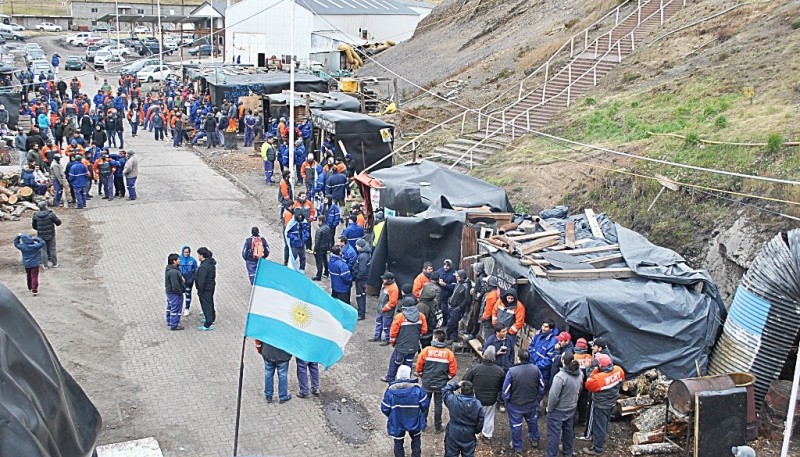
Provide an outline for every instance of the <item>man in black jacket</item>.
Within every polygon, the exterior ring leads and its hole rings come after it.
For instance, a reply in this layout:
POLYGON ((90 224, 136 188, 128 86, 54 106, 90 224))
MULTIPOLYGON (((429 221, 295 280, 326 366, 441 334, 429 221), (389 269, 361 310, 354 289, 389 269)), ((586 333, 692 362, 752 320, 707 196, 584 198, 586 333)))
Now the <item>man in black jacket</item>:
POLYGON ((468 314, 472 299, 470 292, 471 284, 464 270, 458 270, 455 275, 456 283, 450 298, 449 307, 449 319, 447 323, 447 342, 450 344, 457 340, 459 323, 462 317, 468 314))
POLYGON ((214 132, 216 131, 217 127, 216 117, 212 115, 207 115, 204 124, 204 129, 206 133, 207 137, 207 148, 216 147, 217 145, 216 139, 214 132))
POLYGON ((261 354, 265 364, 265 388, 264 392, 267 403, 273 403, 274 383, 274 375, 277 370, 278 376, 278 391, 279 403, 282 404, 290 400, 291 396, 288 392, 288 373, 289 363, 292 357, 291 354, 266 343, 256 340, 255 342, 257 351, 261 354))
POLYGON ((453 382, 447 384, 443 390, 444 402, 449 411, 450 420, 446 428, 444 457, 471 457, 475 456, 476 436, 483 429, 484 415, 480 401, 475 398, 472 382, 462 380, 457 384, 453 382), (460 390, 461 394, 455 394, 455 390, 460 390))
POLYGON ((317 268, 316 275, 311 279, 315 281, 320 281, 323 274, 327 277, 329 275, 328 268, 328 253, 332 247, 332 241, 333 237, 331 228, 326 223, 326 219, 325 215, 319 215, 317 218, 318 228, 315 234, 314 243, 314 251, 315 261, 317 268))
POLYGON ((484 422, 481 437, 482 441, 488 444, 493 436, 496 405, 499 393, 501 392, 505 375, 505 371, 499 366, 495 365, 496 351, 495 346, 489 346, 485 348, 482 357, 482 363, 474 365, 463 375, 462 380, 472 382, 474 389, 476 398, 480 401, 484 412, 484 422))
POLYGON ((56 244, 56 232, 55 227, 61 225, 61 220, 56 216, 54 212, 48 209, 45 200, 38 203, 39 210, 32 216, 32 228, 37 231, 37 236, 45 241, 46 245, 42 252, 42 266, 47 269, 48 259, 54 268, 58 267, 56 244))
POLYGON ((214 295, 216 284, 216 261, 213 257, 213 253, 207 247, 200 247, 197 251, 198 257, 201 263, 195 274, 195 284, 204 318, 203 319, 203 324, 197 329, 201 331, 209 331, 214 329, 213 325, 215 319, 214 295))
POLYGON ((357 256, 353 272, 353 278, 355 282, 356 297, 358 320, 364 320, 366 311, 366 285, 369 273, 369 267, 372 255, 372 251, 368 243, 363 238, 356 241, 357 256))
POLYGON ((183 309, 184 291, 184 279, 179 269, 180 261, 178 253, 171 253, 168 257, 168 262, 165 271, 165 288, 167 304, 166 320, 170 330, 183 330, 184 328, 180 323, 181 313, 183 309))

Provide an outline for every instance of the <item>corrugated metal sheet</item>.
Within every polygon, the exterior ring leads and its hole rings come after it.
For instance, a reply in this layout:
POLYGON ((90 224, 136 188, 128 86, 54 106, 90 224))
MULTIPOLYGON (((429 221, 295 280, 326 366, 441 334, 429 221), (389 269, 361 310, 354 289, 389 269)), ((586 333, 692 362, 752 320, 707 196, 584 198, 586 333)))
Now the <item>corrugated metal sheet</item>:
POLYGON ((418 13, 406 6, 394 0, 296 0, 297 5, 304 7, 313 12, 322 15, 411 15, 418 16, 418 13))
POLYGON ((709 368, 711 374, 744 371, 756 374, 755 397, 756 405, 760 407, 771 382, 778 378, 785 363, 790 349, 800 333, 800 230, 793 230, 785 234, 778 234, 762 250, 742 279, 733 301, 722 335, 715 348, 709 368))

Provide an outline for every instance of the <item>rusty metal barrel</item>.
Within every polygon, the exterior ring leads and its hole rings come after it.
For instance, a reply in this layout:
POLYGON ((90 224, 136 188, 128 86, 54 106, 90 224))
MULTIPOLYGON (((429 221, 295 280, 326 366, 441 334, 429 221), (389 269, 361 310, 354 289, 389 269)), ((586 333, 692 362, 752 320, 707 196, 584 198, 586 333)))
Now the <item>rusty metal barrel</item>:
POLYGON ((727 375, 719 375, 675 380, 669 385, 668 396, 671 407, 677 412, 683 415, 687 415, 694 410, 695 394, 700 392, 726 390, 736 387, 733 379, 727 375))

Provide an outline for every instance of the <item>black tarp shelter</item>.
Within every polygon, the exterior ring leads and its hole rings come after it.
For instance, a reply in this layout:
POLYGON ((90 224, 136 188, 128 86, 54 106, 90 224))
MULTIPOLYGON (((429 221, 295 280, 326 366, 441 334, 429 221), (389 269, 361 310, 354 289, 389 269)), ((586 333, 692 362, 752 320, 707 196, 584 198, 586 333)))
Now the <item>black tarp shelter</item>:
POLYGON ((369 211, 376 202, 376 207, 393 209, 397 215, 409 216, 425 211, 432 203, 444 196, 451 206, 461 208, 477 208, 488 207, 491 211, 506 212, 514 211, 505 190, 481 180, 441 166, 429 161, 421 162, 372 171, 368 174, 360 174, 356 178, 361 186, 361 190, 369 211))
MULTIPOLYGON (((360 173, 388 155, 393 151, 394 126, 374 117, 364 114, 339 110, 312 112, 312 121, 316 127, 335 136, 337 140, 341 142, 346 150, 354 159, 356 173, 360 173)), ((376 168, 392 167, 392 159, 386 159, 379 163, 376 168)))
MULTIPOLYGON (((203 77, 211 93, 212 102, 217 106, 221 106, 224 101, 235 102, 242 96, 270 94, 277 94, 285 90, 290 90, 290 73, 280 72, 242 74, 222 69, 207 72, 203 77)), ((300 73, 295 75, 294 90, 298 92, 328 92, 327 82, 313 75, 300 73)))
MULTIPOLYGON (((520 264, 518 259, 500 251, 494 251, 485 263, 507 283, 512 279, 523 278, 529 281, 520 294, 526 301, 527 323, 537 329, 544 319, 556 314, 558 325, 568 324, 573 332, 607 338, 613 358, 631 375, 657 367, 672 380, 696 376, 695 360, 704 371, 709 356, 726 316, 725 306, 715 285, 706 271, 692 269, 675 251, 654 245, 641 235, 612 222, 603 214, 598 214, 597 219, 604 236, 600 238, 593 237, 585 215, 547 219, 549 225, 561 231, 562 243, 564 239, 564 226, 568 220, 576 223, 576 241, 587 240, 580 248, 617 245, 622 258, 607 267, 628 267, 636 273, 635 277, 620 279, 553 280, 536 275, 533 270, 520 264)), ((551 263, 549 270, 571 269, 571 263, 606 256, 608 252, 571 256, 546 250, 539 253, 543 259, 551 263)))
POLYGON ((9 289, 0 283, 0 383, 0 456, 51 457, 88 457, 93 454, 96 440, 101 428, 101 418, 98 411, 71 375, 63 368, 41 329, 23 305, 9 289))
MULTIPOLYGON (((332 92, 325 94, 312 94, 308 103, 309 108, 313 111, 326 111, 337 110, 353 112, 359 112, 360 108, 360 102, 356 98, 341 92, 332 92)), ((271 94, 264 96, 262 104, 264 112, 277 119, 281 117, 289 118, 289 95, 286 93, 279 94, 271 94)), ((298 94, 295 97, 295 106, 306 106, 305 94, 298 94)))

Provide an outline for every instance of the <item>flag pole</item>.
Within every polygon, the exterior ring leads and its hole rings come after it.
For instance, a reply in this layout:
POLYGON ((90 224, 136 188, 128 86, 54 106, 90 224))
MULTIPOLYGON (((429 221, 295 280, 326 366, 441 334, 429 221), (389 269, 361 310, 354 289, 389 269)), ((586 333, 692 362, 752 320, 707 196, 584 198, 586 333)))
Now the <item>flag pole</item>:
MULTIPOLYGON (((240 358, 239 376, 237 394, 237 400, 235 418, 234 445, 233 446, 233 457, 237 457, 238 453, 238 444, 240 424, 241 408, 241 404, 243 385, 244 359, 247 338, 246 334, 247 326, 247 319, 246 317, 245 327, 240 358)), ((251 294, 248 309, 248 319, 252 305, 254 293, 254 286, 251 285, 251 294)), ((263 259, 259 259, 257 266, 256 273, 254 277, 254 282, 257 275, 258 267, 263 259)))
POLYGON ((240 360, 239 375, 236 410, 233 455, 235 457, 238 455, 238 445, 240 424, 241 406, 243 383, 244 361, 244 357, 247 337, 243 336, 242 346, 240 360))

